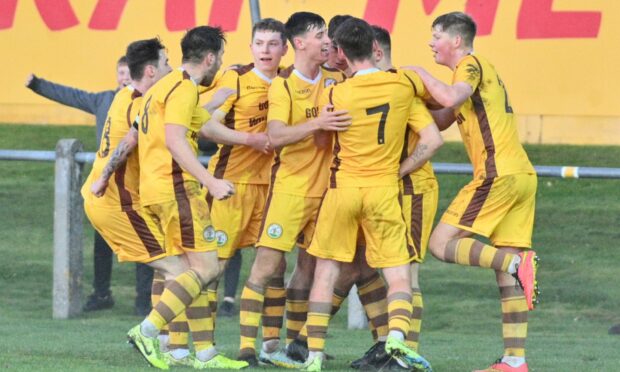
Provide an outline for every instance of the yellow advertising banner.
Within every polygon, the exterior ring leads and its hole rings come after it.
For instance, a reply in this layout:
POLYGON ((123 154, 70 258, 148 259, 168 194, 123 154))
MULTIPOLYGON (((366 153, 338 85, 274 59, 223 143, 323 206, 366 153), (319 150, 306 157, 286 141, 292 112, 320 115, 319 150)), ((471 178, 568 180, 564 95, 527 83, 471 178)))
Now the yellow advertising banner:
MULTIPOLYGON (((478 25, 475 51, 493 61, 507 87, 513 107, 518 115, 523 139, 532 143, 575 143, 620 144, 620 97, 615 88, 620 85, 620 75, 615 70, 620 62, 620 1, 609 0, 349 0, 261 0, 260 5, 261 17, 271 17, 285 21, 291 13, 304 10, 321 14, 327 21, 336 14, 350 14, 386 28, 392 35, 394 61, 396 65, 421 65, 447 82, 451 75, 447 68, 435 65, 428 45, 431 23, 438 15, 451 11, 465 11, 475 19, 478 25)), ((167 46, 172 66, 180 64, 179 42, 186 29, 202 24, 221 25, 228 34, 224 65, 251 61, 249 50, 251 27, 249 0, 3 0, 0 4, 0 47, 4 52, 0 63, 3 88, 0 92, 0 122, 19 123, 81 124, 94 122, 91 116, 53 103, 36 95, 23 85, 30 72, 45 79, 91 91, 114 89, 115 64, 130 41, 159 36, 167 46)), ((459 135, 453 131, 446 134, 448 139, 456 139, 459 135)), ((284 62, 292 63, 291 52, 284 62)))

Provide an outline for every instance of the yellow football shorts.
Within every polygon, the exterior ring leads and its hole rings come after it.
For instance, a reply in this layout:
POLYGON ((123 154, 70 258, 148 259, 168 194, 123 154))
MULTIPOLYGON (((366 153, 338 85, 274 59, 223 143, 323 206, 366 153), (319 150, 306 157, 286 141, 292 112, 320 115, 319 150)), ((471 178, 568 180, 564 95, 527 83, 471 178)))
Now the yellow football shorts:
POLYGON ((281 193, 270 193, 268 196, 261 228, 259 239, 256 245, 288 252, 292 251, 296 244, 303 247, 303 242, 309 242, 308 237, 313 237, 319 207, 321 203, 322 198, 318 197, 306 197, 281 193))
POLYGON ((228 259, 235 255, 236 250, 243 247, 254 246, 257 241, 262 220, 269 185, 239 184, 235 184, 235 193, 231 198, 224 200, 214 200, 210 202, 210 214, 211 220, 215 229, 215 237, 218 249, 218 257, 221 259, 228 259))
POLYGON ((504 246, 526 248, 531 247, 531 239, 533 227, 535 210, 535 201, 537 186, 537 178, 536 174, 521 173, 497 177, 492 179, 473 180, 462 189, 442 216, 441 221, 454 226, 489 238, 494 246, 504 246))
POLYGON ((422 193, 416 194, 408 193, 402 194, 402 209, 406 224, 409 227, 415 253, 414 258, 415 262, 423 262, 427 251, 428 243, 432 229, 437 209, 439 193, 439 188, 438 186, 428 188, 422 193))
POLYGON ((215 230, 210 220, 209 211, 204 192, 180 197, 176 200, 145 206, 144 210, 159 222, 160 227, 164 234, 166 247, 168 251, 174 254, 181 254, 186 251, 199 252, 211 251, 217 249, 215 230))
POLYGON ((101 235, 117 256, 119 262, 136 262, 147 263, 166 256, 166 251, 164 247, 164 237, 155 219, 143 212, 140 208, 123 211, 118 208, 107 208, 95 205, 85 199, 84 208, 87 216, 93 226, 101 235))
POLYGON ((329 189, 326 194, 320 209, 315 233, 307 252, 319 258, 329 259, 342 262, 352 262, 355 256, 358 238, 358 230, 361 225, 366 245, 366 258, 369 265, 374 268, 394 267, 409 263, 415 255, 408 233, 399 199, 399 186, 394 186, 358 188, 353 187, 329 189))

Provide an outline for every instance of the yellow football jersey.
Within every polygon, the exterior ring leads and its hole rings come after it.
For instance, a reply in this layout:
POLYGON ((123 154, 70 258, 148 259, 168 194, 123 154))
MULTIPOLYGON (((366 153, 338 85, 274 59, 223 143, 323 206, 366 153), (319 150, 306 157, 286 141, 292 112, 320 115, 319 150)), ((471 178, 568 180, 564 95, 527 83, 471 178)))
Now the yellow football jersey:
POLYGON ((185 126, 188 130, 185 136, 197 155, 197 141, 200 128, 210 117, 207 111, 198 105, 198 94, 197 85, 183 69, 177 69, 165 76, 149 89, 144 96, 143 103, 138 120, 140 172, 140 193, 142 205, 148 205, 157 204, 176 199, 176 195, 185 193, 191 195, 200 193, 200 184, 192 175, 182 169, 172 156, 166 146, 165 131, 165 124, 175 124, 185 126))
MULTIPOLYGON (((255 68, 252 63, 234 70, 226 71, 216 86, 215 90, 225 87, 236 90, 237 94, 230 97, 218 110, 227 113, 224 124, 234 130, 251 133, 265 132, 266 128, 268 107, 268 92, 271 80, 255 68)), ((209 163, 209 171, 217 178, 224 178, 235 183, 252 184, 269 184, 270 171, 273 154, 265 155, 247 146, 219 145, 217 153, 212 157, 209 163)))
MULTIPOLYGON (((429 125, 433 124, 434 120, 420 97, 415 97, 414 102, 416 103, 411 114, 410 119, 409 126, 406 131, 405 141, 405 145, 401 160, 412 154, 420 138, 418 133, 429 125)), ((428 161, 418 169, 403 178, 404 194, 421 194, 433 189, 437 186, 436 178, 430 161, 428 161)))
POLYGON ((399 179, 398 174, 407 129, 425 121, 427 125, 433 121, 428 111, 420 110, 421 100, 414 100, 416 92, 411 80, 403 74, 396 72, 386 72, 373 68, 360 71, 344 82, 327 89, 321 100, 321 106, 332 103, 335 110, 347 109, 352 117, 352 124, 347 131, 335 133, 335 139, 329 184, 329 188, 350 187, 392 186, 398 184, 399 179))
POLYGON ((466 149, 474 168, 474 178, 482 179, 518 173, 533 173, 534 170, 519 140, 515 118, 503 83, 495 69, 487 60, 476 55, 471 54, 460 60, 455 69, 452 83, 463 82, 472 86, 473 94, 456 110, 455 114, 466 149))
POLYGON ((119 143, 131 129, 133 121, 140 107, 142 99, 142 94, 130 85, 121 90, 116 94, 108 112, 99 149, 96 154, 92 169, 82 188, 81 192, 84 199, 89 201, 98 207, 107 207, 118 208, 124 211, 139 206, 139 172, 138 151, 134 150, 127 158, 126 162, 117 169, 110 180, 104 196, 100 198, 94 197, 90 191, 91 184, 99 178, 103 170, 119 143))
MULTIPOLYGON (((274 80, 269 90, 269 101, 268 122, 275 120, 281 121, 288 125, 295 125, 303 123, 315 118, 320 114, 319 99, 326 88, 345 79, 345 75, 340 71, 321 67, 318 75, 314 80, 310 80, 291 66, 282 72, 274 80)), ((331 149, 317 149, 312 135, 299 142, 285 146, 277 151, 272 168, 273 191, 277 192, 310 197, 321 197, 327 187, 328 171, 331 154, 331 149)))

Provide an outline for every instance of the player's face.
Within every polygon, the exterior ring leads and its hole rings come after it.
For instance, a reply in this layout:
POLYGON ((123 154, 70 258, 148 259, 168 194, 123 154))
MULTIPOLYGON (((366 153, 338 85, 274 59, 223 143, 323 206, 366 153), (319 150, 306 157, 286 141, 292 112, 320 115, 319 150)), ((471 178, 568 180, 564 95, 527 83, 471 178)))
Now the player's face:
POLYGON ((127 64, 121 64, 117 66, 117 75, 116 75, 118 87, 121 88, 126 86, 130 84, 131 80, 130 74, 129 72, 129 68, 127 64))
POLYGON ((221 66, 223 61, 224 48, 224 44, 222 42, 222 47, 214 56, 213 62, 208 66, 201 84, 205 86, 210 86, 212 83, 214 78, 221 66))
POLYGON ((302 43, 308 57, 317 63, 320 64, 327 62, 330 42, 327 36, 326 27, 323 26, 319 28, 312 27, 301 37, 302 43))
POLYGON ((157 81, 169 73, 172 69, 169 63, 168 57, 166 52, 163 48, 159 52, 159 59, 154 78, 155 82, 157 81))
POLYGON ((287 45, 282 40, 280 32, 276 32, 266 30, 262 31, 256 31, 251 45, 250 45, 254 60, 255 66, 260 70, 266 72, 274 72, 278 69, 282 56, 287 52, 287 45))
POLYGON ((437 64, 449 66, 450 64, 450 59, 452 55, 453 37, 448 33, 443 31, 441 27, 437 26, 432 29, 432 38, 429 44, 433 52, 435 61, 437 64))
POLYGON ((332 42, 329 47, 328 58, 327 62, 330 67, 338 69, 342 71, 347 71, 348 67, 349 67, 346 59, 341 57, 338 52, 338 46, 332 42))

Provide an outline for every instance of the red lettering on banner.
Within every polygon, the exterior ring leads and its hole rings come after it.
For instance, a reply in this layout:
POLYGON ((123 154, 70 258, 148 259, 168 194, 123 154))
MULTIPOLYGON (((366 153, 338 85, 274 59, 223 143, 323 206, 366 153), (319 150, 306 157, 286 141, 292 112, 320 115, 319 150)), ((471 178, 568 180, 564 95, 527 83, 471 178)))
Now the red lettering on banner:
POLYGON ((78 25, 79 21, 76 16, 68 0, 35 0, 35 4, 44 22, 50 30, 57 31, 69 28, 78 25))
POLYGON ((517 39, 542 39, 565 38, 596 38, 600 29, 601 19, 601 12, 591 12, 563 11, 555 12, 552 10, 553 0, 523 0, 518 18, 517 27, 517 39))
POLYGON ((16 8, 17 4, 17 0, 0 0, 0 29, 9 29, 12 27, 15 15, 16 8))
POLYGON ((430 15, 435 9, 438 4, 439 4, 440 0, 423 0, 423 7, 426 14, 426 15, 430 15))
POLYGON ((366 6, 363 18, 365 20, 372 25, 377 25, 385 28, 388 32, 392 32, 399 4, 399 0, 368 0, 366 6))
POLYGON ((92 14, 88 27, 95 30, 113 30, 117 29, 121 17, 125 6, 128 0, 99 0, 92 14))
POLYGON ((224 32, 232 32, 236 31, 238 24, 242 3, 243 0, 214 0, 211 7, 209 18, 208 25, 213 26, 220 26, 224 32))
POLYGON ((195 27, 196 23, 195 16, 196 11, 195 8, 195 0, 166 0, 165 11, 165 17, 166 25, 169 31, 183 31, 195 27))
POLYGON ((469 14, 475 21, 477 25, 477 36, 491 35, 499 1, 500 0, 468 0, 465 9, 465 13, 469 14))

